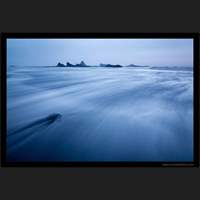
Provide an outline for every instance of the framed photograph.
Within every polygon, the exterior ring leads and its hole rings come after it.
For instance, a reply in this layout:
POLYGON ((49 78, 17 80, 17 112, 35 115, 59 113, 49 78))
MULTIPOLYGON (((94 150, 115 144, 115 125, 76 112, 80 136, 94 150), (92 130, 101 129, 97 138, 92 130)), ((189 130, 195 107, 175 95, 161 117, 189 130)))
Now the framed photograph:
POLYGON ((199 33, 194 33, 2 33, 1 38, 1 120, 1 166, 6 167, 153 167, 199 167, 199 81, 200 77, 199 70, 199 33))

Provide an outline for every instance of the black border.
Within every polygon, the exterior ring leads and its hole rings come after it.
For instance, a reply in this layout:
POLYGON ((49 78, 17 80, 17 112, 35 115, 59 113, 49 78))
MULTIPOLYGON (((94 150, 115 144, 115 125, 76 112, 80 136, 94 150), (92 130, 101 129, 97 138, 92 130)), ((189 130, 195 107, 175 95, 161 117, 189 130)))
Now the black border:
POLYGON ((199 33, 1 33, 1 66, 2 64, 1 73, 1 166, 4 167, 199 167, 199 101, 199 61, 199 33), (139 38, 143 39, 147 38, 162 39, 173 39, 189 38, 193 39, 194 43, 194 54, 194 79, 193 83, 194 91, 193 101, 194 119, 194 162, 6 162, 6 146, 7 118, 6 113, 7 109, 6 102, 7 104, 6 96, 7 98, 6 89, 6 80, 7 52, 6 40, 10 38, 15 39, 19 38, 23 39, 27 38, 32 39, 42 39, 49 38, 47 39, 74 38, 139 38))

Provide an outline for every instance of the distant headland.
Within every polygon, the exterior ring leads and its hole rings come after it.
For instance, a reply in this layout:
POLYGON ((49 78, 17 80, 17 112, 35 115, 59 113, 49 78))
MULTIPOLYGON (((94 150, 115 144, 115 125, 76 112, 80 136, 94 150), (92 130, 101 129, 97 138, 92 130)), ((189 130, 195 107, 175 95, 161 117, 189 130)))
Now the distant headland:
POLYGON ((125 66, 117 64, 113 65, 114 64, 102 64, 102 63, 97 66, 89 65, 88 65, 83 61, 82 61, 78 64, 72 64, 69 62, 66 63, 66 65, 60 62, 58 62, 57 67, 110 67, 114 68, 129 67, 150 67, 148 66, 143 66, 132 64, 125 66))

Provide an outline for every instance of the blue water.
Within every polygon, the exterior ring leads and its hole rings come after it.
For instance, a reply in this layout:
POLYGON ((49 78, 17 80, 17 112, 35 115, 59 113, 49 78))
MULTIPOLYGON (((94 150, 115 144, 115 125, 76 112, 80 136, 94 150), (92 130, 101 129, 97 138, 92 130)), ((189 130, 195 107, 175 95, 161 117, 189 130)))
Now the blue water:
POLYGON ((7 80, 7 119, 8 123, 7 144, 7 161, 193 161, 193 74, 192 70, 149 68, 103 68, 97 67, 83 68, 35 67, 14 67, 8 67, 7 80))

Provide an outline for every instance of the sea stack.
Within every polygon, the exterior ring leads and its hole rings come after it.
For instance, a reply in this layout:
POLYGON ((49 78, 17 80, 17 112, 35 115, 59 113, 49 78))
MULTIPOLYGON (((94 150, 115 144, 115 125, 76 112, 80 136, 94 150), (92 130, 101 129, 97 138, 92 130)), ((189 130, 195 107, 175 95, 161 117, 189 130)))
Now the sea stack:
POLYGON ((66 64, 67 67, 73 67, 74 65, 68 62, 66 64))
POLYGON ((65 67, 65 65, 59 62, 58 62, 57 66, 60 67, 65 67))
POLYGON ((84 67, 86 66, 85 62, 83 61, 81 61, 79 65, 79 66, 84 67))

